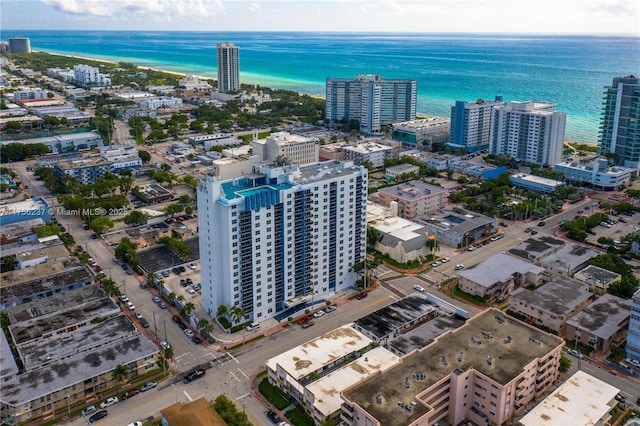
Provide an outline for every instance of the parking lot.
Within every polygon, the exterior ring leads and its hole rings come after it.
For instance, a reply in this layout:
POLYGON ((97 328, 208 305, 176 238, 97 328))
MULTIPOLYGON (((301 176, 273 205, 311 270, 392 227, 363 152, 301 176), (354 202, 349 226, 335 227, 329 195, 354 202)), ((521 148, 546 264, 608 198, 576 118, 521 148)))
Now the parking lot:
POLYGON ((200 280, 200 273, 199 262, 190 262, 192 263, 181 265, 186 270, 177 274, 171 270, 174 268, 165 269, 165 274, 161 274, 164 285, 168 290, 174 293, 178 296, 182 295, 185 301, 189 301, 200 296, 201 292, 199 288, 200 280), (188 266, 192 264, 192 268, 188 266))
POLYGON ((626 215, 613 216, 609 216, 613 223, 608 227, 601 225, 596 226, 592 230, 596 235, 589 235, 586 241, 596 243, 599 238, 604 236, 618 242, 626 235, 635 232, 638 227, 638 221, 640 218, 640 214, 635 214, 630 216, 626 215))

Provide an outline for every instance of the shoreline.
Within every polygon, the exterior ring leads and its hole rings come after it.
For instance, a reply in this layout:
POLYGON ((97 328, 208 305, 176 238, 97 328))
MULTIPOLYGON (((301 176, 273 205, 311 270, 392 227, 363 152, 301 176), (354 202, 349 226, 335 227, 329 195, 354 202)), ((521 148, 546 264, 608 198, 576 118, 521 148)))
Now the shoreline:
MULTIPOLYGON (((155 71, 177 76, 184 77, 191 75, 204 80, 212 80, 217 81, 217 78, 200 75, 168 70, 149 66, 142 66, 132 62, 137 69, 155 71)), ((114 65, 118 65, 119 62, 113 60, 92 58, 85 56, 50 52, 46 51, 33 51, 35 52, 44 53, 62 57, 66 57, 92 61, 102 63, 114 65)), ((570 143, 584 144, 596 146, 599 144, 595 143, 565 138, 563 142, 563 145, 570 143)), ((301 95, 306 95, 316 99, 321 99, 326 100, 326 97, 319 94, 303 93, 305 92, 295 91, 301 95)), ((426 116, 434 116, 434 114, 419 112, 415 115, 426 116)), ((258 85, 258 83, 245 83, 243 84, 258 85)), ((271 89, 280 90, 279 88, 268 87, 271 89)), ((287 91, 291 89, 283 89, 287 91)))

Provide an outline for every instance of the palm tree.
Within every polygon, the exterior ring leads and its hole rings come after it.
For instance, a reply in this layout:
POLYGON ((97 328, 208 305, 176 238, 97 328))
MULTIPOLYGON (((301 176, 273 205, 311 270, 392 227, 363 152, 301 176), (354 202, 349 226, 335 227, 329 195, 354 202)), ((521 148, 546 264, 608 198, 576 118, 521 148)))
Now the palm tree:
POLYGON ((114 369, 112 372, 112 376, 113 380, 120 384, 120 383, 124 382, 127 377, 128 377, 130 370, 128 366, 123 364, 118 364, 114 369))
POLYGON ((199 320, 198 325, 198 329, 200 333, 201 334, 206 337, 207 337, 213 332, 214 328, 214 326, 206 319, 204 318, 199 320))
POLYGON ((187 302, 181 309, 181 311, 182 315, 187 316, 195 309, 195 305, 191 302, 187 302))
POLYGON ((229 315, 229 309, 227 305, 221 304, 218 308, 216 312, 216 316, 218 319, 223 318, 229 315))
POLYGON ((232 306, 229 313, 233 322, 237 324, 242 319, 246 316, 246 311, 238 305, 233 305, 235 306, 232 306))

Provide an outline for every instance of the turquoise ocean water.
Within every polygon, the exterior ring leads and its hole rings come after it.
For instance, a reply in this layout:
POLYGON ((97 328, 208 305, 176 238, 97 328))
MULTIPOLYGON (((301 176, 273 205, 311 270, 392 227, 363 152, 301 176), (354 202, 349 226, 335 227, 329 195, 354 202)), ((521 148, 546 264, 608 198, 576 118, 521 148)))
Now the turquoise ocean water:
POLYGON ((492 99, 498 93, 507 101, 542 100, 558 103, 557 110, 567 112, 566 138, 593 143, 597 142, 603 87, 610 84, 613 77, 640 73, 640 38, 617 36, 581 36, 453 34, 264 32, 124 32, 102 31, 2 31, 1 39, 19 35, 29 37, 34 50, 77 55, 117 61, 129 61, 140 65, 212 77, 216 76, 216 43, 230 41, 240 47, 241 81, 276 88, 284 88, 316 95, 324 95, 326 77, 351 77, 361 73, 375 73, 387 78, 410 78, 418 81, 418 111, 448 117, 454 100, 492 99))

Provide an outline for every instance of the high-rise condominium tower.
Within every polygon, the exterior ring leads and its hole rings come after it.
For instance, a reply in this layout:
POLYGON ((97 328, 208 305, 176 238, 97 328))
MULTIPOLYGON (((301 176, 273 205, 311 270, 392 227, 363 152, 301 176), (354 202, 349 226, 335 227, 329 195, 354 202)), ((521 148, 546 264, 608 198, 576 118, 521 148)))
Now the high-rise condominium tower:
POLYGON ((30 39, 25 37, 13 37, 9 39, 9 52, 14 53, 31 53, 30 39))
POLYGON ((255 167, 255 173, 222 182, 213 176, 207 176, 198 184, 198 211, 203 305, 211 315, 215 315, 220 305, 239 306, 245 310, 248 320, 260 321, 280 314, 288 317, 296 306, 302 308, 338 291, 351 287, 357 278, 351 268, 364 259, 366 238, 367 169, 349 162, 328 161, 306 165, 277 166, 262 164, 255 167))
POLYGON ((239 48, 232 43, 217 43, 217 60, 218 82, 218 91, 223 92, 236 92, 240 90, 239 69, 239 48))
POLYGON ((600 128, 599 143, 599 153, 603 156, 609 153, 613 153, 617 164, 636 169, 640 168, 640 82, 637 77, 630 75, 625 77, 618 77, 614 78, 611 86, 606 86, 603 99, 603 109, 600 128))
POLYGON ((461 150, 469 152, 480 151, 489 148, 491 113, 494 107, 500 105, 504 105, 502 98, 499 94, 494 101, 488 101, 483 99, 479 99, 474 102, 469 102, 462 100, 457 100, 451 110, 450 142, 446 145, 456 151, 461 150))
POLYGON ((355 79, 327 78, 326 85, 326 118, 332 122, 344 119, 350 120, 354 119, 360 121, 360 131, 367 134, 380 133, 384 126, 399 122, 414 120, 416 116, 417 90, 417 82, 413 80, 386 80, 377 75, 366 74, 368 75, 358 75, 355 79))
POLYGON ((527 163, 551 166, 561 161, 566 119, 566 113, 555 111, 555 104, 546 102, 530 101, 526 102, 510 102, 506 105, 496 106, 492 110, 489 151, 495 155, 506 155, 527 163))

